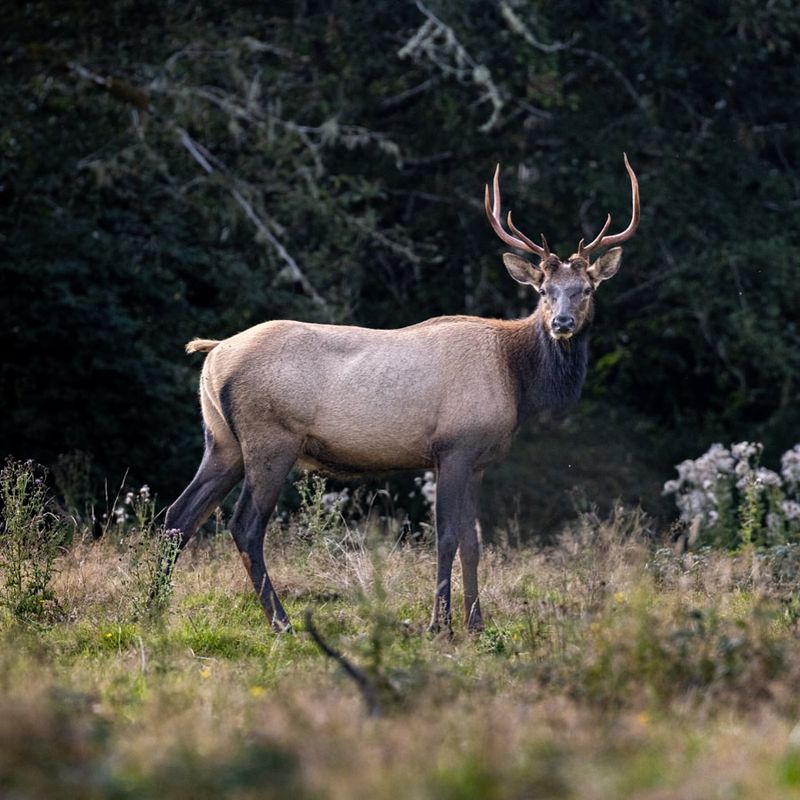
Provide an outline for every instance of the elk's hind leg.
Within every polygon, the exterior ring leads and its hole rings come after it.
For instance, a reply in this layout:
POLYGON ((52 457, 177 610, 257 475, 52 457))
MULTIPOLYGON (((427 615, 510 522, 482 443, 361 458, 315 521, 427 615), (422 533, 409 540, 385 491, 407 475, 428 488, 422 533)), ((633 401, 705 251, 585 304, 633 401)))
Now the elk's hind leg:
MULTIPOLYGON (((168 509, 165 516, 165 528, 167 532, 179 531, 178 552, 182 550, 198 529, 240 480, 244 473, 242 451, 230 428, 205 394, 201 391, 201 400, 205 425, 205 450, 198 470, 191 482, 178 498, 168 509)), ((171 552, 163 557, 161 571, 164 580, 168 581, 175 563, 176 553, 171 552)), ((151 589, 151 600, 158 591, 157 581, 151 589)))
POLYGON ((214 510, 241 479, 244 473, 241 449, 233 437, 228 441, 220 441, 206 428, 205 436, 206 440, 205 449, 201 463, 193 479, 176 501, 168 508, 165 518, 165 527, 167 531, 180 530, 179 549, 183 548, 214 510))
POLYGON ((201 380, 200 399, 204 422, 205 448, 201 463, 191 483, 167 511, 165 519, 165 529, 180 531, 179 547, 182 549, 219 504, 241 479, 244 473, 242 450, 237 439, 219 407, 214 402, 206 389, 205 382, 201 380))
POLYGON ((283 484, 298 455, 300 443, 286 434, 271 439, 255 449, 245 449, 245 481, 231 523, 231 532, 266 616, 276 631, 289 631, 291 627, 288 617, 275 591, 268 574, 264 558, 264 541, 268 520, 275 506, 283 484))

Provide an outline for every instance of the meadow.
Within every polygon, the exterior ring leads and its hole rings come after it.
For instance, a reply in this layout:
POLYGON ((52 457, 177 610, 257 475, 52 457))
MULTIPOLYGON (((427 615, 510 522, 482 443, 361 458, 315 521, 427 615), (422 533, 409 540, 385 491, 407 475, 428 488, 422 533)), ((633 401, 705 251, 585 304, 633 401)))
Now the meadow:
POLYGON ((298 514, 272 523, 266 547, 273 580, 297 629, 293 635, 271 633, 221 519, 180 557, 173 580, 149 600, 155 567, 165 551, 153 534, 152 501, 142 494, 129 496, 127 510, 109 521, 101 540, 74 519, 65 537, 65 522, 39 506, 34 484, 13 517, 6 488, 0 659, 0 784, 5 798, 437 798, 791 798, 800 793, 800 644, 798 640, 800 545, 686 552, 638 510, 618 506, 607 519, 585 513, 548 548, 517 545, 512 521, 483 552, 481 573, 487 630, 470 636, 457 618, 452 636, 428 634, 434 556, 428 532, 412 541, 392 519, 348 519, 311 487, 298 514), (367 693, 306 632, 305 609, 324 640, 366 679, 367 693), (24 542, 23 522, 53 549, 13 549, 24 542))
MULTIPOLYGON (((3 7, 0 160, 0 800, 267 798, 696 800, 800 797, 800 443, 800 280, 800 130, 796 87, 800 66, 800 4, 790 1, 549 3, 538 0, 359 0, 282 3, 28 0, 3 7), (627 245, 620 273, 600 288, 583 399, 577 411, 531 420, 504 462, 487 471, 482 500, 486 540, 479 572, 486 630, 469 636, 458 614, 452 636, 429 634, 435 562, 429 480, 404 478, 389 491, 342 498, 320 483, 296 476, 267 535, 267 564, 296 632, 276 636, 265 620, 227 530, 229 504, 180 557, 171 582, 160 579, 159 564, 175 555, 158 510, 182 490, 201 456, 196 383, 202 357, 184 353, 184 343, 198 336, 219 339, 277 318, 393 329, 447 313, 518 320, 538 304, 503 268, 503 248, 483 215, 484 186, 501 163, 505 209, 564 256, 596 235, 608 212, 623 225, 631 202, 623 152, 641 181, 641 229, 627 245)), ((454 608, 462 605, 456 566, 454 608)))

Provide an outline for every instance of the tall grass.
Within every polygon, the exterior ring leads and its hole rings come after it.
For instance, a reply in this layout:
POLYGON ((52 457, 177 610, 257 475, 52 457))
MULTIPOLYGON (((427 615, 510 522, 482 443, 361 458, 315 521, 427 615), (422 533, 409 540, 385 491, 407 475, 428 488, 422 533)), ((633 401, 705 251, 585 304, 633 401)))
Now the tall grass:
POLYGON ((211 537, 190 546, 179 561, 160 615, 142 614, 145 580, 139 581, 140 540, 157 543, 155 515, 131 511, 113 534, 99 541, 78 534, 69 548, 60 549, 48 585, 62 613, 45 626, 19 626, 10 612, 0 619, 0 784, 12 797, 161 798, 498 798, 790 798, 800 791, 799 607, 800 545, 677 553, 640 511, 617 507, 608 519, 586 514, 550 548, 504 545, 484 551, 481 569, 486 631, 473 637, 457 625, 452 640, 426 633, 435 561, 429 545, 398 544, 367 518, 327 520, 313 508, 326 494, 312 484, 303 514, 273 526, 266 552, 270 573, 299 632, 293 636, 272 634, 228 536, 211 537), (302 627, 306 607, 325 641, 368 676, 379 702, 381 717, 368 717, 358 688, 337 663, 323 655, 302 627), (301 536, 309 520, 320 526, 301 536))

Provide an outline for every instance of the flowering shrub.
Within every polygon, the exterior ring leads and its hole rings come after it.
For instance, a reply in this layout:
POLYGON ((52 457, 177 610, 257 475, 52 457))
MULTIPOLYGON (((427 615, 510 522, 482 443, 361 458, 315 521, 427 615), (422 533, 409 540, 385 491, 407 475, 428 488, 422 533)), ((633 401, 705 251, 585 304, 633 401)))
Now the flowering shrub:
POLYGON ((727 448, 720 444, 713 444, 706 453, 694 460, 688 459, 677 465, 678 478, 664 484, 664 494, 673 494, 682 520, 699 526, 713 542, 733 547, 749 543, 769 545, 800 539, 800 443, 782 455, 780 474, 759 464, 763 447, 760 443, 740 442, 727 448))

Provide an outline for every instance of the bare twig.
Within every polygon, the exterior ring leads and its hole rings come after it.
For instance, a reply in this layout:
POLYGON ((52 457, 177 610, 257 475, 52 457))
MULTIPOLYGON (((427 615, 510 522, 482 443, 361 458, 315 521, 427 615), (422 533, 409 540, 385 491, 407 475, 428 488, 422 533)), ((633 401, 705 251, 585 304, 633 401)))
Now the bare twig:
POLYGON ((223 164, 205 148, 197 142, 184 130, 176 126, 175 128, 181 142, 193 158, 208 175, 216 171, 224 177, 231 195, 264 239, 275 249, 279 256, 286 264, 292 278, 301 284, 304 290, 321 309, 332 319, 333 315, 327 302, 316 290, 295 260, 269 228, 267 224, 256 212, 251 204, 236 185, 236 181, 227 174, 223 164))
POLYGON ((380 716, 381 711, 375 691, 371 681, 365 673, 351 662, 343 655, 331 647, 322 637, 313 622, 311 609, 307 608, 305 612, 305 624, 309 634, 314 642, 323 653, 340 665, 345 672, 355 683, 361 694, 366 705, 369 716, 374 717, 380 716))
POLYGON ((302 271, 295 260, 273 233, 269 229, 266 224, 256 213, 251 205, 236 188, 231 189, 231 194, 260 233, 273 247, 281 258, 286 264, 292 277, 299 282, 305 291, 320 308, 324 309, 331 319, 333 315, 327 302, 316 290, 302 271))
POLYGON ((453 29, 432 12, 421 0, 416 0, 416 7, 427 19, 398 52, 400 58, 408 57, 418 60, 425 58, 436 66, 444 75, 456 78, 459 82, 466 83, 471 82, 483 90, 479 102, 491 102, 492 110, 489 119, 480 126, 479 131, 484 132, 492 131, 498 124, 504 101, 488 67, 475 61, 457 37, 453 29))
POLYGON ((148 92, 142 88, 116 78, 103 76, 74 61, 69 60, 64 65, 70 73, 91 84, 118 100, 141 110, 153 111, 148 92))
POLYGON ((363 219, 354 216, 346 218, 346 223, 362 232, 369 237, 383 246, 401 256, 412 264, 417 265, 421 262, 421 258, 415 253, 411 247, 396 241, 366 224, 363 219))
POLYGON ((614 76, 633 100, 640 111, 645 115, 647 110, 643 101, 631 82, 610 58, 596 51, 583 48, 571 48, 571 52, 586 57, 590 62, 593 61, 602 65, 614 76))
POLYGON ((499 6, 501 14, 507 23, 511 31, 523 37, 528 44, 544 53, 551 54, 568 48, 578 39, 578 34, 574 33, 568 41, 545 44, 538 39, 531 30, 513 10, 506 0, 501 0, 499 6))
POLYGON ((416 96, 425 92, 439 82, 439 76, 432 76, 421 83, 415 86, 383 100, 379 106, 381 110, 388 110, 403 104, 406 101, 416 96))

